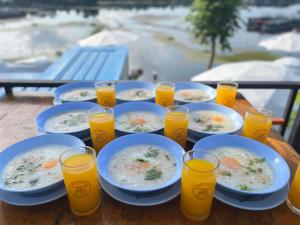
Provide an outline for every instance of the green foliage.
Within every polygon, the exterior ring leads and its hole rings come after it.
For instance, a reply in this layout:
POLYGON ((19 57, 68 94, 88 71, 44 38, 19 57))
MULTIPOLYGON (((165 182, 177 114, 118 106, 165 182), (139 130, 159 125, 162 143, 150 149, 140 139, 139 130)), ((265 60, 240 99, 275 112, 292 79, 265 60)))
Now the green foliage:
POLYGON ((237 28, 239 28, 240 19, 239 14, 239 9, 241 5, 241 0, 194 0, 191 9, 190 13, 186 19, 191 23, 192 32, 196 38, 199 38, 202 44, 212 44, 218 42, 223 50, 230 50, 230 46, 228 38, 232 36, 237 28))

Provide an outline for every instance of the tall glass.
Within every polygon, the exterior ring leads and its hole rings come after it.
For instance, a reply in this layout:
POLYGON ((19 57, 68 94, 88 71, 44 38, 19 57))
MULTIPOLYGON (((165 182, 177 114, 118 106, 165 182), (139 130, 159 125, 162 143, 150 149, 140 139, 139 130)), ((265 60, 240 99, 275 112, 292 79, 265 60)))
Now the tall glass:
POLYGON ((298 166, 296 172, 291 185, 287 200, 286 201, 287 204, 290 209, 296 214, 300 216, 300 163, 299 161, 298 166))
POLYGON ((164 107, 170 106, 174 104, 174 96, 175 90, 174 83, 168 82, 158 82, 156 86, 156 96, 155 100, 156 104, 160 105, 164 107))
POLYGON ((88 112, 89 123, 92 140, 93 147, 96 151, 98 153, 104 145, 111 141, 115 138, 115 134, 114 119, 113 109, 108 107, 97 107, 90 109, 88 112))
POLYGON ((174 105, 175 106, 170 106, 166 107, 165 113, 164 124, 164 135, 175 141, 180 144, 184 149, 186 145, 187 134, 188 130, 189 114, 189 110, 188 108, 184 106, 174 105))
POLYGON ((272 127, 272 119, 273 115, 272 111, 268 110, 264 108, 256 107, 251 107, 247 109, 246 114, 244 120, 243 132, 243 136, 248 137, 263 143, 266 143, 268 137, 271 129, 272 127))
POLYGON ((96 153, 92 148, 88 147, 79 147, 75 148, 72 148, 68 150, 61 154, 60 159, 61 170, 63 175, 65 185, 67 192, 69 202, 72 212, 76 215, 83 216, 88 215, 92 213, 97 210, 100 205, 100 187, 98 174, 97 170, 96 159, 96 153))
POLYGON ((219 165, 219 160, 214 154, 204 151, 197 150, 195 151, 192 150, 185 153, 183 157, 183 166, 181 182, 181 194, 180 205, 182 213, 188 218, 195 221, 200 221, 205 219, 209 217, 212 205, 215 188, 217 177, 216 171, 219 165))
POLYGON ((216 103, 219 104, 224 105, 228 107, 233 108, 235 103, 237 93, 238 83, 229 81, 220 81, 222 82, 218 82, 217 89, 216 103))
POLYGON ((114 81, 98 81, 100 82, 96 82, 95 84, 97 99, 98 104, 102 106, 112 107, 114 106, 116 102, 115 93, 115 86, 114 81))

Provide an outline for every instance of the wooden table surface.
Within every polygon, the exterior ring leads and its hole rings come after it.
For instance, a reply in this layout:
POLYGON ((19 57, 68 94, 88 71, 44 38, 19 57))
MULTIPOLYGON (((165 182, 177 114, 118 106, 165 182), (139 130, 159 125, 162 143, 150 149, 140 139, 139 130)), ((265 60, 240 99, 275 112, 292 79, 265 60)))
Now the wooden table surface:
MULTIPOLYGON (((72 214, 69 208, 67 198, 65 197, 44 205, 29 207, 19 207, 10 205, 0 201, 0 225, 71 225, 75 224, 82 225, 152 225, 163 224, 167 225, 192 224, 231 225, 253 225, 257 224, 266 225, 295 225, 300 224, 300 217, 291 212, 285 203, 271 210, 257 212, 238 209, 224 204, 215 199, 212 208, 211 215, 206 221, 200 222, 193 222, 186 219, 181 213, 179 207, 179 198, 158 206, 148 207, 136 207, 120 203, 103 193, 103 198, 100 208, 92 215, 85 217, 77 217, 72 214)), ((0 99, 0 150, 22 139, 36 135, 34 121, 37 114, 52 104, 52 97, 43 97, 9 96, 0 99)), ((268 145, 272 147, 277 151, 288 161, 293 176, 295 171, 296 165, 300 158, 292 147, 284 141, 280 135, 276 132, 272 131, 271 136, 268 140, 268 145)), ((246 100, 238 100, 236 104, 235 109, 243 115, 249 104, 246 100)))

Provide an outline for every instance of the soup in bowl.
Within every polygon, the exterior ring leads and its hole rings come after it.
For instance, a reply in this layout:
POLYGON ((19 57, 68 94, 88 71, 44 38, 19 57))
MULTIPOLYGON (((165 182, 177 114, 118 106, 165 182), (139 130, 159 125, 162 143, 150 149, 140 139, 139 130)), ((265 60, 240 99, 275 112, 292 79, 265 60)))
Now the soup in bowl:
POLYGON ((215 134, 219 134, 234 133, 238 131, 242 128, 243 124, 243 119, 239 113, 227 107, 210 103, 190 103, 185 106, 190 109, 189 124, 189 136, 195 138, 202 138, 209 135, 215 134))
POLYGON ((163 124, 164 112, 164 108, 153 103, 141 102, 137 103, 131 102, 133 103, 125 103, 118 105, 114 107, 115 121, 115 128, 118 134, 121 135, 133 133, 147 132, 152 133, 157 133, 161 132, 164 126, 163 124))
POLYGON ((72 102, 85 101, 89 101, 96 102, 96 97, 95 82, 89 81, 86 81, 82 82, 78 82, 70 83, 63 85, 59 86, 55 91, 54 94, 55 98, 63 102, 72 102))
POLYGON ((214 89, 207 85, 199 83, 187 82, 178 82, 176 83, 175 84, 175 101, 180 104, 184 104, 196 102, 213 102, 216 97, 216 92, 214 89))
POLYGON ((116 85, 116 98, 118 103, 131 102, 139 102, 143 101, 150 102, 154 102, 155 92, 155 86, 154 84, 150 82, 136 81, 124 81, 122 82, 118 82, 116 85))
POLYGON ((281 189, 288 183, 290 175, 289 167, 283 158, 279 154, 269 147, 259 142, 243 137, 235 135, 227 135, 216 135, 204 138, 196 143, 193 149, 200 151, 203 149, 207 150, 216 155, 220 161, 220 166, 217 173, 219 177, 217 181, 218 185, 232 192, 240 194, 249 194, 253 195, 258 194, 267 194, 272 193, 281 189))
POLYGON ((48 135, 43 135, 23 140, 6 148, 1 154, 0 165, 1 176, 0 183, 0 189, 5 191, 26 193, 33 192, 40 192, 54 187, 63 181, 62 175, 60 169, 59 160, 60 154, 70 148, 84 146, 84 143, 79 139, 73 136, 62 134, 50 134, 48 135))
POLYGON ((79 137, 85 137, 89 136, 89 126, 87 114, 88 110, 94 107, 98 107, 98 104, 90 102, 73 102, 69 103, 65 103, 61 105, 54 106, 47 109, 39 114, 36 119, 36 124, 38 129, 47 133, 61 133, 70 134, 79 137))
POLYGON ((142 134, 133 134, 120 137, 109 143, 101 150, 97 158, 99 167, 98 169, 101 177, 111 184, 119 188, 130 191, 139 192, 147 192, 159 190, 169 186, 173 184, 179 180, 181 176, 182 162, 182 158, 184 151, 180 145, 170 139, 160 135, 144 133, 142 134))

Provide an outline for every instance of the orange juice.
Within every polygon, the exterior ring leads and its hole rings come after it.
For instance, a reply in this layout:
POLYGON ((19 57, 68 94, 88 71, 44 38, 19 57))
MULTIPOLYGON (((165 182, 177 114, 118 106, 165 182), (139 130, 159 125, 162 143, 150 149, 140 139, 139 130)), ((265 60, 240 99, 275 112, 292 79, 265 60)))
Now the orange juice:
POLYGON ((106 144, 111 141, 115 138, 114 118, 113 114, 112 114, 105 112, 99 112, 101 113, 97 113, 90 115, 89 119, 89 123, 91 135, 92 139, 93 147, 96 151, 97 152, 99 152, 102 147, 106 144))
POLYGON ((79 154, 73 155, 63 160, 62 172, 64 179, 65 186, 66 188, 71 209, 74 214, 82 216, 90 214, 94 212, 99 207, 100 203, 100 187, 97 169, 96 162, 94 156, 86 153, 79 154))
POLYGON ((251 112, 247 111, 244 121, 243 132, 243 136, 248 137, 261 142, 266 143, 268 137, 271 129, 272 127, 272 120, 270 115, 265 114, 261 113, 258 111, 254 111, 256 109, 254 108, 249 110, 253 110, 253 112, 251 112))
POLYGON ((299 215, 300 215, 300 163, 298 163, 298 166, 294 177, 292 182, 288 196, 288 200, 287 201, 288 205, 293 211, 299 215))
MULTIPOLYGON (((219 82, 217 89, 216 103, 219 104, 224 105, 228 107, 233 108, 234 106, 237 93, 237 86, 235 85, 230 85, 226 83, 219 82)), ((231 83, 234 84, 236 83, 231 83)))
POLYGON ((156 88, 156 96, 155 100, 156 104, 160 105, 164 107, 170 106, 174 104, 174 85, 166 83, 167 84, 161 83, 163 84, 158 84, 156 88))
POLYGON ((105 86, 101 87, 96 87, 96 91, 97 99, 98 104, 102 106, 112 107, 114 106, 116 101, 115 96, 115 90, 114 86, 105 86))
POLYGON ((184 149, 186 145, 186 144, 188 125, 188 114, 185 112, 178 112, 175 111, 171 112, 166 112, 164 122, 164 135, 180 144, 184 149))
POLYGON ((192 220, 203 220, 207 218, 210 214, 216 182, 217 176, 215 172, 216 166, 211 162, 207 161, 203 159, 191 159, 186 162, 183 168, 181 182, 181 199, 180 204, 182 213, 188 218, 192 220))

